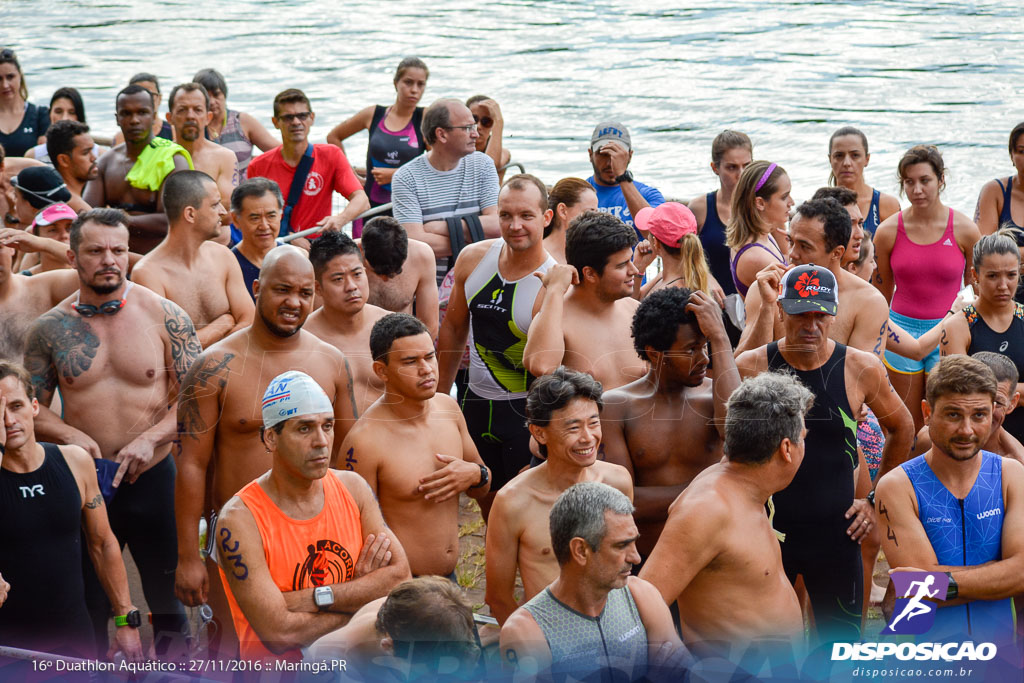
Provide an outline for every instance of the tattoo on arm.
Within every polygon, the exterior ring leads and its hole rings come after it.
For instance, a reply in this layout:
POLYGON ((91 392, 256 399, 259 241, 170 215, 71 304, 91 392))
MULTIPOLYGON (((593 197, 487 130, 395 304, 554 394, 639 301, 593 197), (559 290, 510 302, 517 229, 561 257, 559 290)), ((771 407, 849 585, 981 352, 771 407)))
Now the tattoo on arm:
POLYGON ((348 392, 354 419, 358 419, 358 412, 354 390, 354 386, 353 375, 347 357, 344 360, 344 364, 348 385, 348 392))
POLYGON ((192 364, 182 382, 182 387, 178 410, 178 420, 179 434, 185 434, 198 441, 198 434, 205 432, 209 427, 203 418, 198 405, 200 399, 222 391, 227 384, 230 361, 234 358, 234 354, 226 353, 220 358, 200 357, 192 364))
POLYGON ((233 575, 236 579, 241 581, 246 579, 248 575, 248 571, 247 567, 242 560, 242 555, 238 551, 240 545, 237 540, 231 542, 231 531, 226 527, 221 527, 218 532, 221 537, 220 547, 224 554, 221 558, 221 563, 225 570, 230 570, 233 575), (229 561, 233 564, 231 567, 226 566, 229 561))
POLYGON ((103 497, 101 493, 99 493, 90 501, 85 503, 85 507, 89 509, 95 509, 103 504, 103 497))
POLYGON ((164 325, 169 337, 171 348, 172 366, 177 380, 180 386, 186 374, 193 363, 202 350, 193 323, 185 311, 172 302, 165 299, 160 302, 165 314, 164 325))
POLYGON ((45 314, 37 321, 28 339, 25 355, 25 365, 31 376, 33 386, 40 398, 48 399, 56 388, 60 377, 75 378, 89 370, 100 343, 99 339, 85 320, 58 311, 45 314))
POLYGON ((518 670, 518 657, 516 651, 510 648, 506 650, 506 658, 512 668, 518 670))

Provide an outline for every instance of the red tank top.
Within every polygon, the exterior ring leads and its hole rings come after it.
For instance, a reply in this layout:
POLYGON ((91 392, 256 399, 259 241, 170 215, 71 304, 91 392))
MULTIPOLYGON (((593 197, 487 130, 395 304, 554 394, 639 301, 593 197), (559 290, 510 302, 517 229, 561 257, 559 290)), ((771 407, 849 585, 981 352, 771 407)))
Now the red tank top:
MULTIPOLYGON (((276 586, 285 592, 345 582, 354 578, 354 566, 362 548, 363 537, 358 504, 332 471, 324 477, 324 505, 320 513, 307 520, 296 520, 289 517, 274 503, 255 480, 237 493, 253 515, 261 536, 267 565, 276 586)), ((220 571, 240 645, 240 658, 247 660, 301 659, 301 652, 297 648, 277 656, 266 648, 242 612, 234 597, 221 566, 220 571)))
POLYGON ((940 319, 945 315, 961 288, 965 265, 965 257, 955 238, 953 224, 953 210, 950 209, 946 230, 937 241, 926 245, 917 244, 909 239, 905 230, 901 211, 898 217, 897 234, 890 257, 890 263, 896 288, 892 300, 891 309, 898 314, 917 319, 940 319))

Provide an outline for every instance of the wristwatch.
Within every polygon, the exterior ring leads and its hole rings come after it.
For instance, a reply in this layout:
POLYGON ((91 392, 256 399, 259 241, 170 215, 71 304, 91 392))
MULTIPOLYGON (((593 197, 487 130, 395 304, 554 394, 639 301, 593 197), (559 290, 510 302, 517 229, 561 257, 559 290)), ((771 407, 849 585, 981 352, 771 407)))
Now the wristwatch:
POLYGON ((114 620, 115 626, 120 627, 128 626, 135 628, 139 628, 142 622, 139 610, 133 609, 124 615, 114 616, 114 620))
POLYGON ((873 489, 866 495, 865 499, 872 507, 874 506, 875 496, 875 490, 873 489))
POLYGON ((320 612, 326 612, 334 603, 334 596, 332 588, 329 586, 321 586, 315 588, 313 593, 314 603, 320 612))
POLYGON ((948 578, 949 582, 946 595, 944 600, 955 600, 958 596, 958 585, 953 576, 952 573, 947 571, 945 573, 948 578))
POLYGON ((630 182, 634 182, 633 174, 627 169, 620 175, 615 178, 616 183, 630 182))
POLYGON ((480 479, 478 483, 471 486, 468 488, 477 488, 481 487, 485 485, 489 482, 489 472, 487 468, 483 465, 479 465, 481 472, 480 479))

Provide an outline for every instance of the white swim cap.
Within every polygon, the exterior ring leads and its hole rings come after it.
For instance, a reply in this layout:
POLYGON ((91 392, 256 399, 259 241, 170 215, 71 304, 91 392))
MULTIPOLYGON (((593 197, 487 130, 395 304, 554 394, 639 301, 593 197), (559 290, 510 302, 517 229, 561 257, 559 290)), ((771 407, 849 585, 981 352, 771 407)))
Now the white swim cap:
POLYGON ((307 374, 296 371, 290 371, 273 378, 263 396, 262 403, 262 414, 264 427, 268 429, 286 420, 303 416, 324 413, 333 413, 333 407, 328 397, 320 385, 307 374))

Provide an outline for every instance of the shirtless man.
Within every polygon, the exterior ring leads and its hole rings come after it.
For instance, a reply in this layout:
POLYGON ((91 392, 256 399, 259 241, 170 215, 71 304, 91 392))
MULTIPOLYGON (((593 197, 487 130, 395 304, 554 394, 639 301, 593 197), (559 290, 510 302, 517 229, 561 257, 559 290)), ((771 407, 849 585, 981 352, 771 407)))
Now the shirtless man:
POLYGON ((744 381, 729 399, 725 431, 726 460, 703 470, 672 504, 660 540, 639 575, 655 586, 667 603, 677 603, 683 638, 694 649, 713 641, 743 643, 763 639, 798 641, 804 635, 800 604, 783 567, 779 541, 764 510, 769 497, 790 485, 804 458, 805 417, 814 399, 810 391, 792 376, 768 372, 744 381))
POLYGON ((167 219, 163 211, 160 190, 167 175, 161 171, 147 171, 140 165, 138 169, 140 177, 133 176, 132 182, 127 177, 136 167, 141 155, 148 150, 147 156, 156 160, 169 155, 174 171, 192 168, 191 160, 183 148, 162 138, 154 138, 153 129, 155 110, 153 94, 136 83, 123 89, 116 96, 116 120, 125 140, 100 157, 97 167, 98 177, 87 182, 83 195, 84 201, 93 207, 109 206, 123 209, 130 214, 131 251, 145 254, 161 242, 167 231, 167 219))
POLYGON ((857 202, 856 192, 848 188, 837 186, 826 186, 818 189, 812 197, 813 200, 828 199, 833 199, 845 209, 851 218, 851 231, 850 240, 840 262, 844 269, 852 263, 857 262, 860 258, 860 252, 865 234, 863 229, 864 217, 857 202))
POLYGON ((6 246, 0 246, 0 359, 21 362, 29 329, 38 317, 71 295, 78 287, 78 273, 71 269, 54 270, 32 276, 22 275, 13 271, 13 260, 16 253, 14 249, 6 246))
POLYGON ((276 246, 281 224, 283 201, 281 191, 276 182, 266 178, 257 177, 242 181, 231 193, 231 218, 233 223, 240 232, 243 239, 231 249, 241 268, 246 290, 255 301, 252 284, 258 277, 265 255, 276 246))
POLYGON ((341 447, 347 469, 352 469, 366 480, 378 498, 383 515, 406 552, 413 575, 447 576, 454 582, 454 573, 459 557, 459 494, 464 492, 478 501, 489 492, 490 472, 481 461, 455 399, 437 391, 437 361, 433 342, 421 321, 407 314, 392 313, 379 320, 373 327, 369 345, 374 359, 372 369, 385 387, 384 398, 374 403, 355 425, 341 447), (396 442, 404 445, 396 451, 396 442))
POLYGON ((209 106, 209 97, 204 87, 197 83, 186 83, 175 86, 170 93, 168 103, 169 110, 165 117, 175 130, 175 139, 189 154, 196 170, 204 172, 212 178, 218 187, 225 210, 223 223, 227 224, 227 214, 231 193, 235 185, 235 169, 236 157, 232 151, 208 139, 206 135, 206 128, 213 116, 209 106))
POLYGON ((605 461, 623 465, 631 474, 635 487, 636 521, 641 534, 636 547, 645 560, 654 548, 668 513, 669 506, 699 472, 721 460, 726 401, 740 383, 718 303, 704 293, 671 286, 654 292, 640 303, 632 324, 633 344, 640 359, 651 363, 646 377, 605 393, 601 421, 605 461), (709 340, 715 367, 714 379, 707 378, 709 340))
POLYGON ((359 248, 349 236, 339 231, 327 231, 312 243, 309 256, 316 276, 316 292, 323 300, 323 305, 309 316, 305 329, 342 351, 351 366, 353 389, 358 415, 363 415, 368 407, 385 392, 384 381, 374 371, 370 346, 371 330, 376 322, 388 314, 386 310, 367 304, 368 288, 366 273, 359 248))
POLYGON ((414 314, 426 325, 432 337, 436 339, 438 332, 438 289, 436 281, 436 265, 432 251, 429 246, 418 240, 409 240, 405 230, 398 221, 389 216, 378 216, 367 222, 359 242, 365 258, 366 274, 369 284, 369 303, 389 311, 414 314))
POLYGON ((632 261, 632 249, 637 240, 634 230, 609 213, 587 212, 577 217, 566 233, 566 253, 568 265, 552 267, 544 277, 541 308, 531 327, 524 353, 524 365, 535 376, 547 374, 560 364, 590 374, 607 389, 619 387, 643 376, 647 370, 646 364, 636 358, 629 329, 639 301, 632 298, 635 278, 641 276, 632 261))
POLYGON ((225 215, 218 186, 208 175, 200 171, 181 171, 168 178, 163 193, 163 203, 169 226, 168 235, 157 247, 138 262, 132 272, 133 281, 180 305, 192 320, 204 349, 234 332, 250 325, 254 316, 253 301, 245 290, 242 275, 236 260, 226 247, 210 240, 220 232, 221 217, 225 215))
POLYGON ((220 631, 228 640, 210 647, 222 657, 235 656, 231 622, 214 561, 204 565, 199 546, 199 520, 206 512, 219 510, 231 496, 270 468, 270 457, 260 439, 261 415, 260 398, 272 378, 288 370, 302 369, 322 386, 335 408, 333 464, 337 450, 355 419, 350 370, 342 353, 301 328, 312 307, 315 282, 313 268, 302 250, 289 245, 276 248, 265 256, 259 279, 255 284, 257 314, 252 325, 225 338, 202 353, 183 382, 178 411, 178 428, 181 448, 174 506, 177 523, 178 559, 174 588, 182 601, 194 607, 210 600, 220 631))
MULTIPOLYGON (((184 610, 175 597, 172 577, 175 564, 173 497, 176 462, 168 456, 176 436, 174 406, 182 380, 201 349, 190 319, 180 307, 142 287, 134 287, 126 279, 129 233, 124 212, 114 209, 94 209, 82 215, 72 225, 69 256, 80 280, 80 290, 37 320, 30 333, 24 360, 41 406, 35 432, 43 440, 84 447, 100 464, 101 479, 118 490, 108 509, 111 527, 122 546, 127 544, 140 571, 146 600, 152 610, 158 654, 188 630, 184 610), (47 408, 58 386, 63 404, 63 420, 47 408)), ((83 562, 89 607, 100 652, 105 651, 110 606, 90 562, 83 562)))
POLYGON ((526 410, 530 431, 538 443, 545 462, 520 474, 498 492, 490 512, 486 537, 486 602, 499 624, 503 624, 518 606, 513 595, 517 568, 524 588, 524 603, 559 577, 559 564, 554 554, 547 520, 551 509, 560 494, 574 484, 586 481, 602 482, 620 490, 632 501, 633 485, 628 473, 623 466, 597 460, 601 439, 602 389, 600 383, 584 373, 560 367, 551 374, 540 378, 532 384, 526 403, 526 410))
POLYGON ((90 134, 88 125, 71 119, 66 119, 53 123, 47 130, 47 153, 54 167, 60 174, 74 198, 84 203, 82 196, 86 183, 98 177, 96 143, 90 134))

